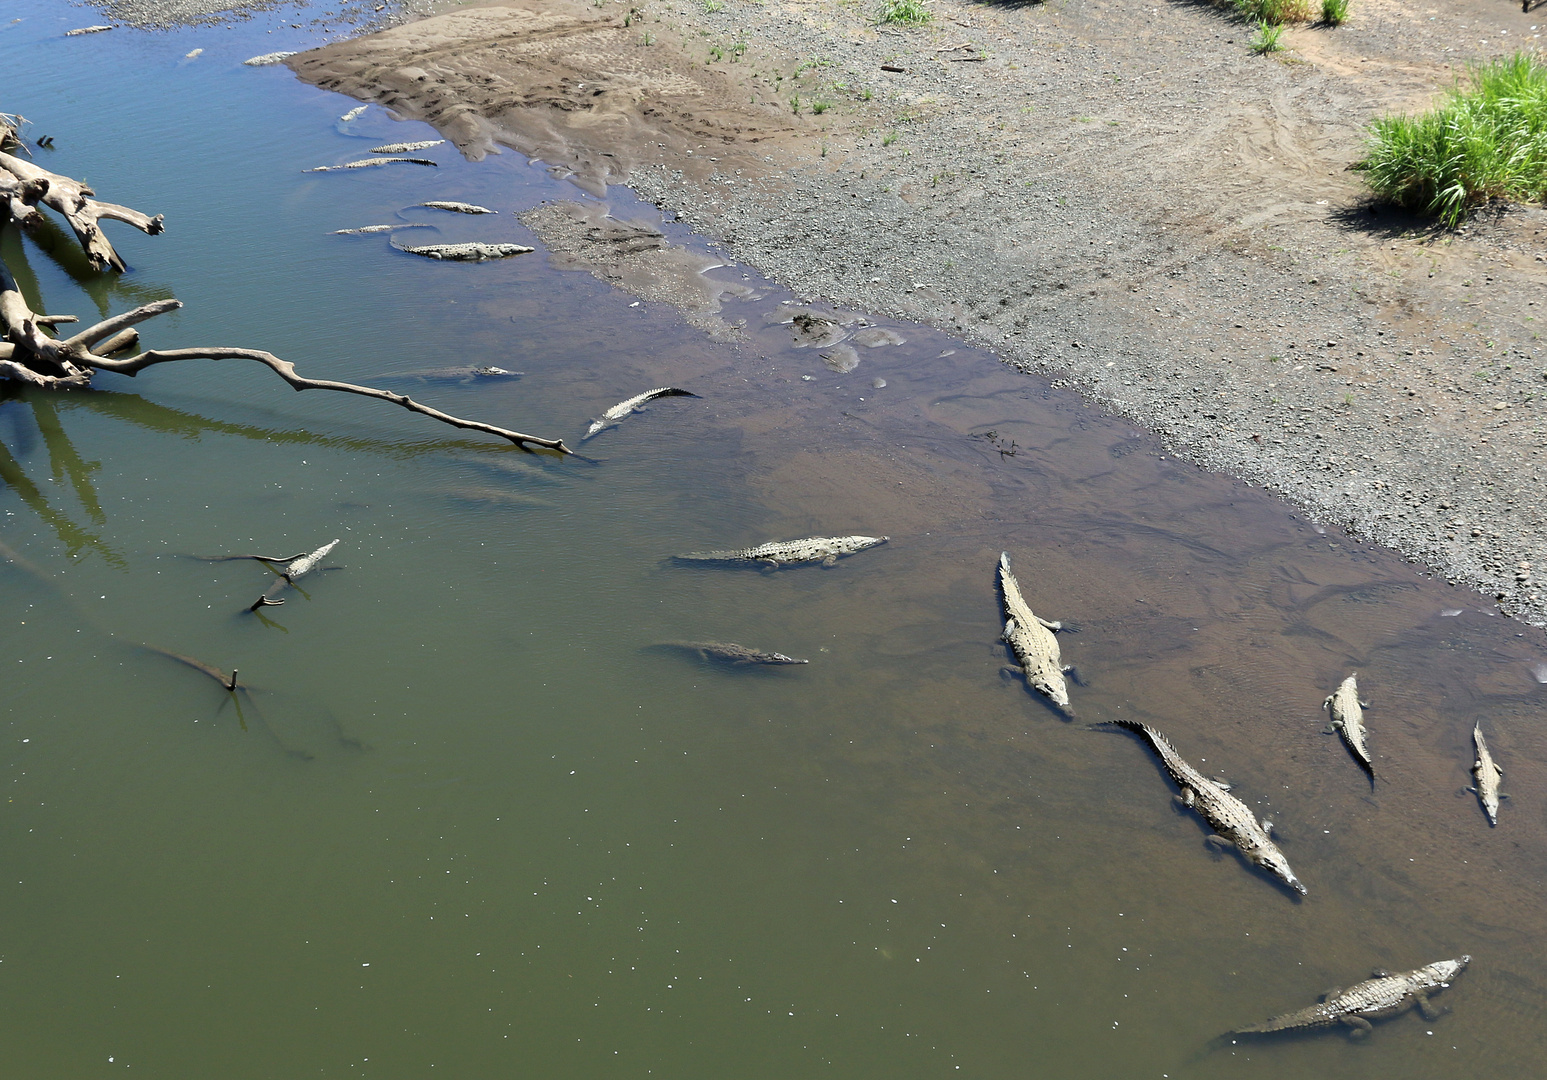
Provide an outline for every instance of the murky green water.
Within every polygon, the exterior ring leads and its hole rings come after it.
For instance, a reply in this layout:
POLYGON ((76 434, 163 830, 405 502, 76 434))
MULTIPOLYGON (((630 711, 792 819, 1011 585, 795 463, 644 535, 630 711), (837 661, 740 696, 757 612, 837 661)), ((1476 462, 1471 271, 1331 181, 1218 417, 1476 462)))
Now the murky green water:
POLYGON ((353 103, 239 61, 301 39, 267 21, 196 32, 59 37, 93 11, 9 0, 4 101, 58 141, 47 166, 94 181, 104 197, 168 215, 162 238, 108 226, 135 270, 115 281, 4 231, 0 253, 52 310, 89 316, 172 294, 189 306, 144 328, 148 345, 241 344, 277 352, 311 375, 363 381, 393 371, 488 363, 528 373, 520 382, 413 389, 450 412, 572 440, 605 407, 651 385, 684 384, 703 398, 666 400, 585 445, 597 464, 534 458, 358 398, 290 391, 257 367, 189 363, 101 381, 101 393, 0 401, 0 540, 36 570, 0 563, 6 800, 0 831, 0 1060, 7 1077, 365 1077, 1444 1077, 1541 1072, 1547 919, 1540 639, 1383 552, 1313 528, 1264 495, 1174 462, 1149 438, 939 335, 912 327, 841 376, 792 343, 782 291, 729 307, 752 331, 741 346, 714 345, 674 314, 532 256, 478 266, 429 263, 330 230, 382 222, 430 197, 497 206, 500 217, 435 219, 445 239, 530 240, 513 213, 576 192, 509 153, 472 166, 436 147, 440 168, 302 175, 389 141, 434 136, 372 109, 346 133, 336 121, 353 103), (1168 809, 1171 787, 1137 742, 1058 721, 1017 683, 1002 682, 994 560, 1008 548, 1037 612, 1083 628, 1063 644, 1090 684, 1073 690, 1082 720, 1140 715, 1275 816, 1307 900, 1204 850, 1199 824, 1168 809), (1335 1035, 1205 1051, 1217 1032, 1306 1004, 1328 986, 1465 952, 1475 957, 1435 1024, 1409 1014, 1357 1045, 1335 1035), (667 554, 814 533, 887 533, 893 542, 838 564, 769 574, 674 567, 667 554), (275 579, 255 563, 199 563, 188 554, 294 553, 339 538, 332 565, 263 620, 242 610, 275 579), (1381 779, 1373 791, 1324 724, 1320 698, 1358 669, 1381 779), (651 646, 682 638, 724 638, 812 659, 807 667, 724 672, 651 646), (1491 831, 1465 791, 1473 721, 1483 720, 1514 796, 1491 831), (144 644, 242 672, 238 699, 144 644))

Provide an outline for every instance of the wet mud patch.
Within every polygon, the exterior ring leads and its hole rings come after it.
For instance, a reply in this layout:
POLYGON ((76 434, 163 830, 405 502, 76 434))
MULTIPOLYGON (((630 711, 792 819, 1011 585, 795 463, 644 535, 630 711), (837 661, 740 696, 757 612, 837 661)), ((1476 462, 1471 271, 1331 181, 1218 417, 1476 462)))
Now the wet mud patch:
POLYGON ((674 243, 648 221, 614 219, 604 203, 557 202, 543 205, 520 216, 520 220, 537 234, 550 251, 550 264, 562 270, 581 270, 645 300, 670 304, 681 312, 685 320, 717 341, 732 341, 741 336, 740 325, 729 323, 719 315, 723 296, 753 299, 757 292, 744 284, 720 281, 707 276, 708 271, 724 265, 724 261, 674 243))

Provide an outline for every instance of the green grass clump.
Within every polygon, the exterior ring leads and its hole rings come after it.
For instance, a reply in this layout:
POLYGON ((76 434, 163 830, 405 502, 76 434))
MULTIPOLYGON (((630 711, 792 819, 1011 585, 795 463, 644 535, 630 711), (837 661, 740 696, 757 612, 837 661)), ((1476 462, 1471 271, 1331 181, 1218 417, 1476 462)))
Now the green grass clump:
POLYGON ((1277 26, 1288 23, 1307 21, 1310 17, 1309 0, 1232 0, 1232 5, 1237 13, 1250 22, 1277 26))
POLYGON ((1286 28, 1281 24, 1275 24, 1263 21, 1258 23, 1250 42, 1250 46, 1253 52, 1263 55, 1279 51, 1283 48, 1280 40, 1286 28))
POLYGON ((1349 0, 1322 0, 1321 11, 1322 22, 1329 26, 1339 26, 1347 20, 1349 0))
POLYGON ((1457 82, 1440 106, 1421 115, 1379 118, 1371 126, 1366 157, 1355 165, 1378 197, 1405 208, 1438 217, 1446 226, 1456 227, 1473 208, 1495 198, 1538 202, 1547 199, 1547 67, 1530 55, 1519 52, 1512 57, 1469 68, 1469 89, 1457 82))
POLYGON ((931 21, 934 14, 919 0, 884 0, 878 21, 883 24, 922 25, 931 21))

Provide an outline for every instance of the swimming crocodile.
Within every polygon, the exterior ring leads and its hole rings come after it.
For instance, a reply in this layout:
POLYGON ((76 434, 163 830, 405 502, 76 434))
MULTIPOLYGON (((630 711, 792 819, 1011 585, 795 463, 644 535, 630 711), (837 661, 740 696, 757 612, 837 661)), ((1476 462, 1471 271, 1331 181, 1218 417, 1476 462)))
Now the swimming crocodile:
POLYGON ((770 542, 752 548, 680 554, 673 557, 679 561, 696 562, 737 562, 762 563, 769 570, 786 565, 819 561, 824 567, 834 566, 839 557, 850 555, 887 542, 890 538, 852 535, 839 537, 811 537, 793 540, 770 542))
POLYGON ((1508 797, 1500 792, 1499 785, 1503 774, 1494 761, 1478 722, 1474 727, 1473 737, 1476 749, 1476 757, 1472 769, 1476 782, 1475 791, 1492 826, 1497 825, 1497 815, 1501 798, 1508 797))
POLYGON ((294 586, 297 580, 314 570, 340 541, 335 539, 316 550, 287 560, 272 560, 286 563, 283 572, 274 566, 270 567, 281 579, 255 601, 248 611, 255 611, 262 607, 282 605, 285 601, 275 595, 286 585, 294 586))
POLYGON ((807 664, 810 660, 793 658, 778 652, 765 652, 733 643, 701 641, 675 641, 663 643, 667 647, 679 649, 697 654, 703 660, 720 662, 736 666, 749 665, 784 665, 807 664))
POLYGON ((1374 783, 1373 766, 1367 744, 1367 730, 1363 721, 1362 705, 1366 704, 1360 701, 1356 682, 1357 672, 1347 677, 1340 685, 1336 691, 1324 700, 1323 707, 1330 710, 1332 728, 1339 732, 1350 751, 1374 783))
POLYGON ((481 261, 505 258, 534 251, 533 247, 510 243, 493 243, 471 242, 414 246, 399 245, 393 242, 393 247, 400 251, 431 259, 451 261, 481 261))
POLYGON ((463 384, 491 380, 510 380, 522 378, 525 373, 487 365, 478 365, 384 373, 373 378, 377 381, 394 381, 413 380, 423 382, 446 382, 463 384))
POLYGON ((314 167, 302 171, 308 173, 360 169, 378 167, 398 163, 406 163, 434 167, 438 167, 438 163, 428 159, 409 157, 384 157, 372 159, 364 159, 339 165, 314 167))
POLYGON ((1222 848, 1234 843, 1247 861, 1270 872, 1303 896, 1307 890, 1292 871, 1284 855, 1270 837, 1271 824, 1265 820, 1260 824, 1244 802, 1229 792, 1227 785, 1205 777, 1183 759, 1167 738, 1155 729, 1138 721, 1122 719, 1103 722, 1103 726, 1116 726, 1139 733, 1149 742, 1180 789, 1178 800, 1182 805, 1195 811, 1217 831, 1207 838, 1208 842, 1222 848))
POLYGON ((641 411, 644 405, 651 401, 661 397, 676 396, 698 397, 698 395, 682 389, 673 387, 659 387, 634 396, 606 410, 601 417, 594 419, 580 441, 584 442, 609 427, 616 426, 625 418, 634 412, 641 411))
POLYGON ((1011 571, 1008 553, 1002 552, 999 564, 999 575, 1006 613, 1006 620, 1002 638, 1011 648, 1019 664, 1006 670, 1024 676, 1029 686, 1044 695, 1069 718, 1075 716, 1068 695, 1065 673, 1073 668, 1062 664, 1060 646, 1053 632, 1065 629, 1060 622, 1050 622, 1035 616, 1022 596, 1018 582, 1011 571))
POLYGON ((1238 1029, 1230 1034, 1264 1034, 1344 1024, 1352 1037, 1365 1036, 1372 1028, 1370 1020, 1397 1015, 1416 1005, 1426 1020, 1434 1020, 1440 1013, 1428 1000, 1429 991, 1445 988, 1470 962, 1470 955, 1464 955, 1456 959, 1439 961, 1409 972, 1393 975, 1381 970, 1372 972, 1372 978, 1347 989, 1328 990, 1321 1003, 1270 1019, 1260 1024, 1238 1029))
POLYGON ((332 231, 329 235, 368 235, 407 229, 420 228, 434 228, 434 226, 427 223, 398 223, 394 224, 378 224, 332 231))

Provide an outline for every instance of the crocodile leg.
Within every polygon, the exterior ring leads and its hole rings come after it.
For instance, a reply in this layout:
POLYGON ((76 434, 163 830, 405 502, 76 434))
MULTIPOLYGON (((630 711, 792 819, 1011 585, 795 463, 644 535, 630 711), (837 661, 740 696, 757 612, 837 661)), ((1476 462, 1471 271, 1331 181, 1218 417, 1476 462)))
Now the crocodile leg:
POLYGON ((1212 834, 1205 837, 1205 844, 1216 853, 1221 854, 1225 851, 1234 847, 1233 842, 1224 837, 1217 834, 1212 834))
POLYGON ((1415 995, 1416 1004, 1424 1019, 1431 1022, 1439 1018, 1445 1010, 1435 1006, 1429 1000, 1426 994, 1420 992, 1415 995))
POLYGON ((1182 809, 1191 809, 1195 801, 1195 795, 1192 789, 1183 787, 1178 795, 1173 796, 1174 803, 1182 809))
POLYGON ((1024 669, 1016 665, 1011 665, 1007 664, 1000 667, 1000 674, 1002 678, 1011 681, 1018 677, 1025 678, 1025 673, 1024 669))
POLYGON ((1067 665, 1061 668, 1063 673, 1067 674, 1075 684, 1084 687, 1088 684, 1075 665, 1067 665))
POLYGON ((1350 1029, 1348 1033, 1350 1038, 1362 1038, 1368 1035, 1373 1028, 1369 1021, 1356 1015, 1343 1015, 1338 1019, 1350 1029))
POLYGON ((1325 1001, 1333 999, 1343 992, 1343 988, 1339 987, 1332 987, 1322 995, 1322 1000, 1325 1001))
POLYGON ((1385 969, 1381 968, 1377 968, 1371 970, 1371 978, 1381 979, 1389 977, 1390 973, 1385 969))

